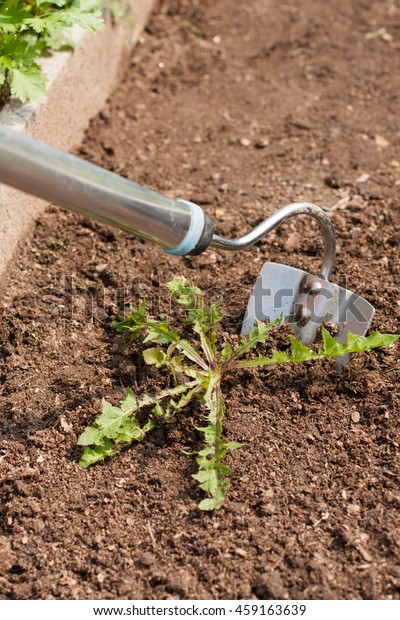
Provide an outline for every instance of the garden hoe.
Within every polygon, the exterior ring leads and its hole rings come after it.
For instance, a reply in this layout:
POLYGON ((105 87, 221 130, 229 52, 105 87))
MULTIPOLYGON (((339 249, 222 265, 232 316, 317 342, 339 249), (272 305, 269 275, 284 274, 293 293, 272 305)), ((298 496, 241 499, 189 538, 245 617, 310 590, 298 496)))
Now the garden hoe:
MULTIPOLYGON (((322 209, 312 204, 300 202, 283 207, 241 238, 233 240, 214 234, 214 223, 197 204, 183 200, 175 200, 134 183, 122 177, 7 128, 0 126, 0 182, 9 185, 63 207, 134 234, 140 238, 158 244, 169 254, 180 256, 201 254, 209 245, 221 250, 236 251, 247 249, 282 222, 295 215, 307 214, 319 222, 325 246, 323 263, 319 277, 286 265, 268 262, 264 263, 250 296, 241 334, 247 335, 257 319, 270 322, 282 316, 282 321, 291 325, 307 346, 315 340, 318 330, 325 322, 337 325, 337 339, 345 343, 348 330, 357 335, 365 335, 375 310, 364 298, 328 281, 335 258, 335 237, 331 221, 322 209)), ((347 362, 347 358, 340 358, 337 365, 339 369, 347 362)))

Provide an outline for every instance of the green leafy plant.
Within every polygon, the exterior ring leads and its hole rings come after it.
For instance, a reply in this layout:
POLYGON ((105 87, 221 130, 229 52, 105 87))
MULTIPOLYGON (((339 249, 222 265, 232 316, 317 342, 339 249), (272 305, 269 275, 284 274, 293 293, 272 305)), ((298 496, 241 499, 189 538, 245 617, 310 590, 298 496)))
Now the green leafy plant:
POLYGON ((317 360, 350 354, 388 345, 396 341, 398 335, 383 335, 377 332, 365 337, 348 334, 347 344, 339 343, 323 326, 321 334, 323 342, 315 349, 307 347, 290 335, 290 351, 272 350, 269 356, 250 357, 258 345, 265 343, 270 332, 280 323, 280 319, 270 324, 258 321, 248 337, 244 337, 235 349, 228 343, 219 348, 218 326, 221 320, 220 307, 218 303, 207 305, 201 290, 182 277, 175 279, 168 284, 169 290, 183 310, 185 325, 190 328, 191 334, 190 340, 184 338, 166 322, 148 316, 145 299, 136 310, 132 306, 129 315, 112 324, 116 331, 127 336, 129 342, 143 336, 143 344, 152 343, 157 346, 145 348, 143 354, 146 364, 168 369, 172 377, 174 386, 165 388, 156 394, 146 394, 139 398, 128 389, 120 407, 113 406, 103 399, 102 414, 81 435, 78 442, 84 449, 81 464, 85 468, 115 454, 120 448, 142 440, 156 425, 172 423, 176 415, 197 400, 205 409, 204 424, 196 428, 202 435, 202 448, 189 454, 195 455, 198 471, 193 476, 206 495, 199 505, 201 510, 211 510, 219 508, 226 497, 231 470, 224 462, 227 453, 240 447, 241 443, 225 440, 223 433, 223 422, 225 414, 225 403, 221 385, 229 374, 245 369, 317 360), (140 424, 136 415, 142 410, 147 411, 146 421, 140 424))
POLYGON ((72 26, 76 25, 89 30, 97 30, 104 27, 100 9, 103 3, 99 0, 0 0, 0 103, 6 100, 10 94, 24 101, 30 100, 45 101, 46 78, 36 59, 50 50, 58 50, 73 47, 73 42, 68 33, 72 26))

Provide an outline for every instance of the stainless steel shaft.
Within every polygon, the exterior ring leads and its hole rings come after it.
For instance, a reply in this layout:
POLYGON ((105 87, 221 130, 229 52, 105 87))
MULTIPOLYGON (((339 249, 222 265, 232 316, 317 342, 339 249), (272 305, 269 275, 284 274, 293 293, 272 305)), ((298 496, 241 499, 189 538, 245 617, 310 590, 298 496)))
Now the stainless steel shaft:
POLYGON ((153 242, 176 254, 185 254, 197 249, 204 250, 211 241, 213 230, 212 223, 197 205, 183 201, 177 201, 135 183, 83 160, 16 132, 4 126, 0 126, 0 182, 14 187, 81 214, 133 233, 139 237, 153 242))
POLYGON ((324 242, 324 254, 323 263, 320 272, 322 278, 328 280, 332 271, 335 259, 336 247, 335 235, 332 223, 330 219, 323 209, 311 203, 301 202, 290 204, 278 210, 245 235, 237 239, 228 239, 218 235, 214 235, 212 245, 220 249, 232 251, 242 250, 252 246, 268 233, 291 217, 301 215, 308 215, 315 219, 319 224, 324 242))
POLYGON ((0 125, 0 183, 4 183, 89 217, 133 233, 143 239, 151 241, 161 246, 168 252, 175 255, 198 254, 204 251, 210 244, 220 249, 234 251, 248 248, 286 219, 295 215, 308 214, 319 222, 325 243, 325 250, 321 276, 328 280, 333 266, 335 255, 335 237, 331 221, 324 211, 315 205, 308 203, 295 203, 282 208, 241 238, 237 239, 228 239, 214 234, 214 224, 198 205, 182 200, 174 200, 85 161, 0 125))

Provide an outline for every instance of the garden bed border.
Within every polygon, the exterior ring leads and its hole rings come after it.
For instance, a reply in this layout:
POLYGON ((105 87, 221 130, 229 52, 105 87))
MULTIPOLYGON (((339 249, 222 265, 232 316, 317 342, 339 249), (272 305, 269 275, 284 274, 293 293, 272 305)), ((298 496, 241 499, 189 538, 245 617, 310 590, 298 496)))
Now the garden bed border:
MULTIPOLYGON (((136 44, 155 4, 155 0, 135 0, 131 4, 128 14, 118 24, 114 24, 108 15, 104 30, 93 33, 76 28, 72 33, 76 46, 72 52, 58 52, 40 61, 48 80, 47 101, 44 105, 30 102, 22 104, 16 100, 11 100, 0 112, 0 123, 48 143, 67 152, 79 146, 90 119, 101 110, 116 84, 128 50, 136 44)), ((6 186, 0 184, 0 288, 5 285, 7 269, 10 265, 20 243, 30 231, 36 218, 48 203, 6 186)))

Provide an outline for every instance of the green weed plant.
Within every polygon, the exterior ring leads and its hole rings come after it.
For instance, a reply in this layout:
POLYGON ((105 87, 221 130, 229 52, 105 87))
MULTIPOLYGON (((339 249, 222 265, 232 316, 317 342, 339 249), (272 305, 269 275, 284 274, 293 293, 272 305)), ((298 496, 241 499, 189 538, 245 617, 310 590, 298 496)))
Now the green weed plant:
POLYGON ((23 102, 28 100, 45 101, 46 77, 37 61, 39 57, 51 50, 70 49, 75 45, 69 34, 72 27, 76 25, 88 30, 94 31, 103 28, 104 24, 101 12, 103 2, 99 0, 0 0, 0 103, 4 103, 9 96, 13 95, 23 102))
POLYGON ((143 440, 149 432, 157 426, 172 423, 178 414, 195 402, 200 403, 204 411, 204 424, 196 428, 202 437, 202 444, 199 450, 188 453, 195 456, 197 471, 193 476, 205 496, 199 503, 200 510, 212 510, 220 508, 226 498, 231 470, 224 461, 227 453, 241 447, 241 443, 226 440, 223 431, 223 424, 226 408, 222 385, 228 376, 246 369, 312 361, 352 354, 392 344, 398 339, 397 335, 374 333, 365 337, 347 333, 347 343, 340 343, 322 326, 322 343, 316 348, 307 347, 290 335, 290 351, 272 350, 269 356, 255 355, 257 346, 265 343, 271 331, 281 323, 280 319, 270 324, 258 321, 247 337, 243 337, 235 349, 228 343, 221 347, 216 329, 221 320, 219 303, 207 305, 202 291, 182 277, 170 281, 168 288, 182 309, 185 323, 191 330, 190 340, 186 339, 166 321, 158 320, 148 315, 145 299, 136 310, 132 306, 128 315, 113 323, 116 331, 127 336, 129 342, 143 337, 143 357, 146 364, 168 369, 172 376, 173 385, 153 394, 135 395, 129 387, 119 408, 103 400, 102 413, 81 435, 77 443, 85 448, 80 463, 85 468, 114 455, 121 448, 143 440), (140 423, 136 415, 143 410, 147 413, 146 422, 140 423))

